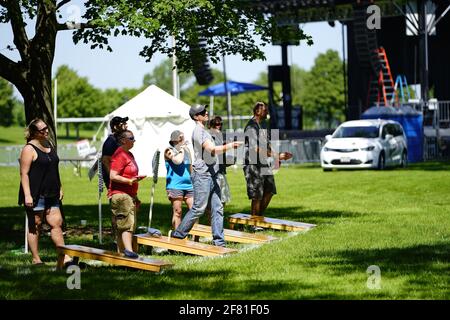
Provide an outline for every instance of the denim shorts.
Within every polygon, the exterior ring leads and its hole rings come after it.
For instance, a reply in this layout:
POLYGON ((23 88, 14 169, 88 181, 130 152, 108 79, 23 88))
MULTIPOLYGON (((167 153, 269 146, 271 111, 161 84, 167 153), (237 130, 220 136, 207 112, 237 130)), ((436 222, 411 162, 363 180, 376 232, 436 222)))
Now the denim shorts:
POLYGON ((42 211, 46 209, 53 208, 58 208, 60 207, 59 203, 59 199, 56 197, 44 198, 46 197, 40 196, 38 201, 36 205, 33 209, 33 211, 42 211))
POLYGON ((166 191, 169 199, 183 199, 192 198, 194 194, 194 193, 193 189, 189 190, 183 190, 171 189, 167 189, 166 191))

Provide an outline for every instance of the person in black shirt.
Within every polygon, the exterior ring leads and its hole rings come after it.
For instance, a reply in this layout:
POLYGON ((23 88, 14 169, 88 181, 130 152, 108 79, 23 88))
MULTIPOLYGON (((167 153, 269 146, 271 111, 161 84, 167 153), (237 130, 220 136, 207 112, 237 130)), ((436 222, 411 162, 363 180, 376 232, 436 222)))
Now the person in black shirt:
POLYGON ((112 156, 119 146, 119 144, 116 138, 118 135, 127 130, 127 125, 128 117, 123 118, 118 116, 111 118, 110 127, 112 132, 107 138, 103 144, 102 149, 102 172, 103 180, 107 189, 111 188, 110 187, 110 170, 111 158, 112 156))
MULTIPOLYGON (((103 144, 102 149, 102 159, 101 157, 102 165, 102 174, 103 180, 108 191, 110 190, 110 170, 111 160, 113 155, 120 145, 117 139, 119 135, 126 131, 128 127, 127 125, 128 117, 123 117, 116 116, 111 119, 110 123, 111 133, 107 138, 103 144)), ((111 224, 112 228, 112 238, 116 240, 117 226, 114 214, 112 216, 111 224)), ((116 250, 119 250, 118 246, 116 250)))
MULTIPOLYGON (((228 204, 231 200, 231 194, 229 185, 226 176, 226 167, 232 163, 225 153, 218 158, 219 164, 219 169, 217 179, 221 192, 221 201, 224 207, 227 202, 228 204)), ((209 131, 216 145, 217 146, 224 145, 222 129, 223 122, 221 116, 215 116, 209 123, 209 131)), ((230 160, 234 160, 233 158, 230 160)))
MULTIPOLYGON (((43 264, 39 255, 38 248, 38 242, 40 230, 44 219, 51 228, 51 238, 56 246, 64 246, 64 241, 62 228, 63 222, 63 217, 61 213, 61 201, 63 197, 63 192, 58 167, 59 159, 55 149, 48 139, 48 126, 42 119, 35 119, 27 126, 27 135, 26 139, 27 143, 22 150, 20 157, 20 174, 19 205, 24 205, 27 213, 29 230, 27 235, 29 247, 32 254, 32 264, 43 264)), ((71 258, 66 255, 64 259, 65 266, 71 262, 71 258)))
MULTIPOLYGON (((253 109, 253 116, 247 124, 244 130, 245 135, 244 160, 244 164, 243 168, 247 186, 247 194, 249 199, 251 199, 251 219, 263 219, 263 214, 270 202, 273 195, 277 193, 273 175, 272 168, 274 162, 279 163, 280 160, 287 160, 292 158, 292 154, 288 152, 277 153, 272 148, 270 130, 267 129, 264 122, 267 118, 268 112, 268 106, 263 102, 257 102, 253 109)), ((257 231, 261 228, 253 228, 257 231)))

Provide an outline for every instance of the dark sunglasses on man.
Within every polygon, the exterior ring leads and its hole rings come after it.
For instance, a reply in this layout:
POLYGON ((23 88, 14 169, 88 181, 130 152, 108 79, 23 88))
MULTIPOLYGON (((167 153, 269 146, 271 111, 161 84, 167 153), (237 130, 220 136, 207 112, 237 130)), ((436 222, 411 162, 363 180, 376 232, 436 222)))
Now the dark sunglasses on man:
POLYGON ((206 108, 205 110, 204 110, 201 112, 196 115, 198 115, 205 116, 207 112, 206 108))

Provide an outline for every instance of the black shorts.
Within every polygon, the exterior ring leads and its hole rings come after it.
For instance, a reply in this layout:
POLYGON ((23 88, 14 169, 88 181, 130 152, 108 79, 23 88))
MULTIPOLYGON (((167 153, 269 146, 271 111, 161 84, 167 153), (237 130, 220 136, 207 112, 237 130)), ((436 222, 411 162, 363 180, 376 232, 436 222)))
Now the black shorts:
POLYGON ((249 199, 257 200, 261 200, 264 194, 270 193, 272 194, 276 194, 276 187, 274 179, 273 174, 268 174, 266 168, 255 165, 247 165, 243 167, 247 188, 247 194, 249 199))

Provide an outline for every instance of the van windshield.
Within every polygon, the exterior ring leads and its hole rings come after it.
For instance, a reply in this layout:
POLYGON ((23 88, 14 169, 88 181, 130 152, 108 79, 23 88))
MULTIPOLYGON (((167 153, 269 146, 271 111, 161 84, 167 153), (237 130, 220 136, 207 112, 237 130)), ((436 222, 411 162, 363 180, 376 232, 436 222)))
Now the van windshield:
POLYGON ((334 133, 333 138, 377 138, 379 135, 379 127, 375 126, 345 127, 346 126, 336 129, 338 130, 334 133))

